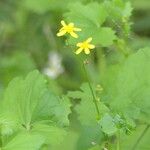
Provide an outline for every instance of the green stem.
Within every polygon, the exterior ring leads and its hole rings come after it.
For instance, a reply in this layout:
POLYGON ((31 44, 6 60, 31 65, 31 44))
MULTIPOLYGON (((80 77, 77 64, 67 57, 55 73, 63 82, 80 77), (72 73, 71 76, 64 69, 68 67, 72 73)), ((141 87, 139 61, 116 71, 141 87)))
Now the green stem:
POLYGON ((91 91, 93 97, 93 101, 95 105, 98 117, 98 120, 100 118, 100 114, 97 102, 93 89, 89 78, 86 70, 85 63, 83 61, 83 66, 86 77, 91 91))
POLYGON ((2 144, 3 146, 2 141, 2 136, 0 132, 0 150, 1 150, 2 144))
POLYGON ((136 150, 137 147, 140 142, 145 135, 149 129, 150 125, 147 125, 138 139, 134 145, 132 149, 132 150, 136 150))
POLYGON ((117 150, 120 150, 120 131, 118 131, 117 138, 117 150))

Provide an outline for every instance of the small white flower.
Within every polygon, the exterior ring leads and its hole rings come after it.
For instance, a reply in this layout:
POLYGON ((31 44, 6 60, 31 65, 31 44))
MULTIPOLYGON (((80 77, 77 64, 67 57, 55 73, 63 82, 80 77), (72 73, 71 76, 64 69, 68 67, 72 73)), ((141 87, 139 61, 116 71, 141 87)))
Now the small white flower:
POLYGON ((58 76, 64 72, 64 69, 62 65, 62 57, 56 52, 50 52, 49 54, 47 67, 43 69, 43 73, 48 76, 52 78, 52 79, 56 79, 58 76))
POLYGON ((90 143, 93 145, 97 145, 96 144, 94 141, 90 143))

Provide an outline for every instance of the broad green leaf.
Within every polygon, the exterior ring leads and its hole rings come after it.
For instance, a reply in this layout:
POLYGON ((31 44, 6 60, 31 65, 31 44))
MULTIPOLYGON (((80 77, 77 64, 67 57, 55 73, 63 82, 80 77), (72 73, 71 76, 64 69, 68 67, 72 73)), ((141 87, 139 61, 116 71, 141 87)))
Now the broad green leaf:
POLYGON ((46 142, 45 140, 45 144, 50 144, 50 146, 54 146, 60 144, 63 140, 67 134, 65 130, 61 128, 57 128, 59 127, 53 125, 52 127, 52 125, 48 125, 40 123, 36 123, 33 125, 34 127, 32 130, 33 133, 38 133, 45 138, 46 142))
POLYGON ((100 126, 97 124, 98 125, 94 125, 82 126, 82 128, 80 130, 80 134, 81 134, 78 141, 77 148, 77 149, 86 150, 94 145, 102 142, 104 137, 104 135, 101 130, 100 126))
POLYGON ((68 116, 71 112, 71 108, 70 110, 71 105, 70 100, 66 97, 64 96, 61 98, 58 97, 55 101, 51 101, 51 104, 53 104, 51 108, 51 113, 53 116, 53 120, 57 122, 62 126, 67 126, 69 125, 69 121, 68 116))
POLYGON ((45 78, 36 70, 28 74, 29 75, 25 79, 19 78, 14 79, 9 85, 5 92, 0 111, 0 124, 1 134, 4 136, 9 136, 21 131, 25 131, 30 134, 31 133, 37 134, 41 136, 41 137, 45 139, 45 144, 54 145, 58 142, 59 144, 62 140, 65 135, 66 131, 61 127, 69 125, 69 121, 68 116, 71 112, 70 110, 71 104, 69 100, 65 97, 60 98, 55 96, 49 91, 47 87, 45 78))
POLYGON ((107 100, 110 106, 115 110, 119 112, 122 112, 126 117, 130 117, 136 119, 140 118, 144 121, 149 122, 149 120, 145 119, 150 116, 150 105, 149 101, 150 93, 150 68, 149 70, 150 62, 150 50, 149 48, 140 49, 140 50, 134 54, 130 55, 125 61, 125 62, 120 65, 119 69, 118 69, 114 66, 115 67, 111 66, 113 70, 116 70, 114 74, 111 73, 106 75, 108 77, 103 79, 103 83, 104 90, 106 95, 103 95, 103 100, 107 100), (109 79, 111 84, 105 84, 109 79))
POLYGON ((44 140, 44 138, 37 134, 36 134, 21 133, 17 135, 10 141, 5 145, 2 148, 2 149, 7 150, 36 150, 40 149, 40 148, 44 143, 45 138, 44 140))
POLYGON ((114 0, 110 1, 106 1, 104 2, 105 8, 106 8, 109 15, 108 16, 108 21, 110 25, 111 23, 111 27, 114 27, 116 30, 118 34, 117 35, 125 37, 129 37, 131 28, 130 16, 131 16, 133 8, 132 7, 130 1, 117 0, 114 0))
POLYGON ((104 2, 105 8, 106 8, 109 15, 111 15, 109 19, 116 20, 122 20, 124 18, 129 19, 129 18, 131 15, 133 8, 131 7, 131 3, 129 1, 125 2, 121 0, 114 0, 110 1, 106 1, 104 2))
POLYGON ((114 40, 116 39, 115 33, 111 28, 107 27, 101 27, 102 25, 105 21, 108 15, 106 10, 103 4, 101 3, 92 2, 87 4, 88 5, 82 5, 84 4, 78 2, 76 3, 71 3, 69 6, 69 12, 65 13, 64 16, 69 24, 69 22, 71 22, 75 23, 75 25, 83 30, 80 32, 78 32, 79 38, 77 39, 71 38, 70 37, 68 42, 72 45, 76 45, 77 42, 81 42, 87 40, 87 38, 92 37, 93 39, 93 44, 98 45, 105 47, 112 45, 114 40))
POLYGON ((9 85, 5 92, 5 94, 3 102, 2 110, 1 110, 5 116, 10 117, 12 120, 21 125, 23 124, 27 126, 36 121, 43 118, 46 119, 46 118, 53 119, 52 116, 54 117, 56 122, 57 121, 63 124, 67 124, 67 126, 69 122, 68 119, 68 115, 70 112, 70 103, 68 99, 62 98, 57 97, 54 95, 49 91, 48 90, 46 85, 46 81, 42 75, 40 75, 38 71, 33 71, 27 76, 25 80, 20 79, 22 78, 17 78, 12 81, 9 85))
POLYGON ((90 24, 93 24, 97 26, 98 27, 104 23, 106 19, 107 15, 107 12, 103 6, 104 5, 96 2, 87 3, 89 4, 85 5, 79 2, 75 2, 77 3, 71 3, 68 7, 70 11, 64 15, 71 21, 70 19, 73 17, 73 18, 77 20, 74 21, 78 21, 83 27, 86 26, 90 26, 90 24), (85 25, 82 24, 85 23, 85 25), (91 23, 89 24, 86 23, 91 23))
POLYGON ((100 121, 100 125, 103 132, 110 136, 117 132, 118 129, 117 128, 112 117, 108 114, 107 115, 106 113, 100 121))
POLYGON ((17 78, 12 81, 9 85, 5 92, 4 98, 2 106, 2 113, 6 115, 4 116, 10 117, 12 120, 21 125, 23 124, 26 126, 30 125, 32 121, 36 120, 39 115, 42 117, 51 115, 47 107, 48 106, 49 96, 48 91, 45 84, 47 82, 46 81, 43 76, 40 75, 38 71, 34 71, 28 75, 24 81, 22 78, 17 78), (36 112, 36 110, 41 106, 43 106, 43 108, 39 111, 41 112, 36 112), (40 104, 42 105, 39 106, 39 103, 40 104))
MULTIPOLYGON (((80 92, 76 92, 76 90, 74 94, 73 93, 72 91, 71 94, 68 95, 71 96, 73 95, 73 98, 77 97, 75 98, 79 99, 80 97, 81 101, 78 105, 77 105, 75 109, 78 115, 78 117, 82 124, 86 125, 90 125, 97 124, 97 115, 96 108, 94 104, 92 94, 88 84, 86 83, 81 86, 81 90, 80 92), (75 96, 75 94, 76 94, 78 95, 75 96)), ((101 117, 100 115, 101 118, 103 114, 108 111, 108 109, 102 102, 98 101, 97 102, 99 109, 101 117)))
POLYGON ((65 135, 65 137, 63 141, 64 142, 59 143, 61 144, 53 145, 55 146, 51 147, 51 150, 61 150, 59 149, 68 150, 74 150, 78 149, 76 148, 79 136, 77 132, 76 134, 76 131, 72 131, 70 130, 67 135, 66 137, 65 135))
POLYGON ((102 27, 102 28, 96 31, 95 30, 95 35, 93 35, 93 36, 95 40, 93 40, 93 43, 95 41, 95 44, 101 44, 99 45, 105 47, 109 46, 113 44, 113 40, 116 38, 115 33, 111 28, 107 27, 102 27))
POLYGON ((138 140, 141 136, 147 127, 146 125, 141 125, 143 126, 138 126, 136 130, 130 135, 126 136, 128 135, 122 135, 121 138, 121 146, 125 149, 133 149, 134 146, 134 149, 136 144, 136 150, 149 150, 150 148, 149 142, 150 136, 150 131, 149 129, 147 130, 146 131, 140 141, 139 142, 138 140), (138 142, 137 144, 137 140, 138 142))

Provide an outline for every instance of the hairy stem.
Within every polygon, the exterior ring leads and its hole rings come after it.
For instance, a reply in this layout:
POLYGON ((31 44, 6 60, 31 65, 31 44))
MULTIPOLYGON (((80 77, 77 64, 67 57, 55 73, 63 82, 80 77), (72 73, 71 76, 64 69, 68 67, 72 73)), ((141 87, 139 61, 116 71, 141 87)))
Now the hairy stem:
POLYGON ((3 146, 2 141, 2 136, 0 132, 0 150, 1 150, 2 144, 3 146))
POLYGON ((118 131, 117 136, 117 150, 120 150, 120 131, 118 131))
POLYGON ((149 129, 150 125, 147 125, 138 139, 134 145, 132 149, 132 150, 136 150, 137 147, 140 142, 145 135, 149 129))
POLYGON ((93 101, 95 105, 98 117, 98 120, 100 118, 100 114, 97 102, 93 89, 88 75, 86 69, 85 63, 83 61, 83 66, 86 77, 87 81, 88 81, 89 87, 91 91, 93 97, 93 101))

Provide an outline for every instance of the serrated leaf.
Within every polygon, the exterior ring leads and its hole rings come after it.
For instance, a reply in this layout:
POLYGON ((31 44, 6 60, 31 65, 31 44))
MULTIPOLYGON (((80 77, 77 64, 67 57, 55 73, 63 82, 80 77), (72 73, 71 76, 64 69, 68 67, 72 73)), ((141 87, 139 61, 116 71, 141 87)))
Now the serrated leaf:
POLYGON ((108 114, 105 114, 102 119, 101 119, 99 123, 100 123, 101 128, 104 133, 110 136, 117 132, 118 129, 117 128, 114 122, 112 117, 108 114))
MULTIPOLYGON (((83 83, 85 84, 82 84, 81 88, 81 92, 76 92, 73 94, 73 91, 72 94, 69 96, 73 95, 73 98, 77 97, 75 98, 79 99, 80 97, 81 101, 80 104, 77 105, 75 109, 78 115, 78 117, 82 124, 87 125, 97 124, 97 114, 95 106, 93 101, 93 97, 90 89, 88 84, 87 83, 83 83), (75 94, 76 94, 78 95, 75 96, 75 94), (78 94, 80 93, 80 95, 78 94)), ((97 103, 99 107, 100 115, 102 116, 105 112, 109 111, 108 109, 102 102, 98 101, 97 102, 97 103)))
POLYGON ((95 33, 95 38, 93 34, 93 36, 95 40, 92 41, 94 42, 95 41, 96 44, 100 44, 100 46, 105 47, 109 46, 113 44, 113 40, 116 39, 115 32, 110 28, 106 27, 102 27, 102 28, 97 31, 97 33, 95 30, 96 35, 95 33))
POLYGON ((99 26, 103 24, 107 16, 107 11, 104 9, 102 4, 95 2, 88 3, 87 5, 83 5, 82 3, 78 2, 74 3, 71 3, 68 7, 70 11, 64 15, 71 21, 69 18, 73 17, 73 18, 80 23, 80 21, 82 26, 84 21, 86 27, 86 23, 89 23, 94 24, 99 27, 99 26))
POLYGON ((133 8, 132 10, 131 3, 129 1, 125 2, 121 0, 113 0, 111 1, 105 1, 104 3, 105 7, 108 11, 108 14, 111 15, 111 18, 109 19, 114 20, 122 20, 124 18, 129 19, 129 18, 131 15, 133 8))
POLYGON ((48 91, 46 84, 46 81, 42 75, 40 75, 38 71, 33 71, 27 76, 25 80, 20 79, 22 78, 17 78, 12 81, 9 85, 5 93, 2 109, 3 114, 10 116, 11 119, 17 123, 27 125, 27 126, 40 118, 47 118, 53 116, 60 122, 63 124, 67 124, 68 126, 68 115, 70 112, 70 107, 71 105, 68 99, 62 98, 57 97, 48 91))
MULTIPOLYGON (((146 119, 150 114, 150 105, 149 101, 150 93, 150 68, 149 70, 150 62, 150 50, 149 48, 145 48, 140 50, 136 53, 129 56, 125 61, 125 62, 120 65, 115 74, 111 74, 111 72, 103 82, 110 80, 112 84, 109 84, 109 88, 107 84, 103 85, 105 89, 105 91, 107 95, 106 97, 104 96, 103 98, 108 100, 110 105, 115 111, 122 112, 125 116, 130 117, 136 119, 142 119, 143 121, 150 122, 146 119), (142 118, 140 117, 142 114, 142 118)), ((115 71, 115 67, 111 67, 114 69, 115 71)))
POLYGON ((88 5, 83 5, 83 4, 78 2, 78 3, 69 5, 69 12, 64 15, 67 21, 70 22, 74 22, 76 26, 82 29, 82 32, 78 33, 79 37, 78 39, 70 38, 69 37, 68 43, 72 45, 76 45, 76 43, 84 41, 88 38, 91 37, 93 38, 93 44, 98 45, 100 45, 106 47, 112 45, 114 40, 116 39, 115 33, 111 28, 107 27, 101 27, 101 26, 105 21, 107 17, 107 13, 105 8, 103 4, 101 3, 92 2, 87 4, 88 5))
POLYGON ((45 144, 50 144, 50 146, 54 146, 61 143, 65 137, 66 135, 66 131, 62 128, 58 128, 58 127, 53 125, 52 127, 52 125, 48 125, 40 123, 37 123, 33 125, 34 127, 32 130, 33 133, 38 133, 44 138, 45 136, 45 144))
POLYGON ((46 143, 45 144, 47 143, 51 145, 56 144, 56 138, 58 143, 59 142, 60 142, 65 134, 65 131, 61 127, 69 125, 69 121, 68 116, 69 115, 71 111, 70 110, 71 105, 70 101, 66 97, 62 97, 62 98, 57 97, 49 91, 46 85, 46 81, 44 77, 36 70, 32 72, 28 74, 28 75, 25 79, 19 78, 14 79, 9 85, 5 92, 0 111, 0 124, 1 134, 4 136, 8 136, 12 135, 17 132, 21 131, 32 132, 34 131, 34 134, 37 134, 44 138, 46 143), (57 136, 55 138, 51 138, 55 136, 57 136), (42 129, 43 126, 43 131, 42 129))
POLYGON ((64 96, 61 98, 58 97, 55 101, 52 102, 51 100, 51 104, 53 104, 51 108, 51 112, 54 116, 53 115, 53 120, 54 120, 60 124, 62 126, 67 126, 69 125, 69 121, 68 116, 71 112, 71 108, 70 110, 71 105, 70 100, 66 97, 64 96))
POLYGON ((44 143, 44 141, 45 139, 39 135, 35 134, 21 133, 16 136, 10 141, 5 145, 1 148, 3 149, 8 150, 33 150, 41 149, 40 148, 44 143))
POLYGON ((121 138, 121 144, 123 148, 124 146, 124 149, 133 149, 133 147, 137 150, 149 150, 150 148, 149 142, 150 136, 150 130, 147 130, 141 140, 139 141, 138 140, 143 133, 143 131, 148 127, 144 125, 141 126, 138 126, 136 130, 130 135, 126 136, 128 135, 123 135, 121 138), (138 141, 137 145, 136 143, 138 141), (136 148, 135 145, 135 143, 136 144, 136 148))

